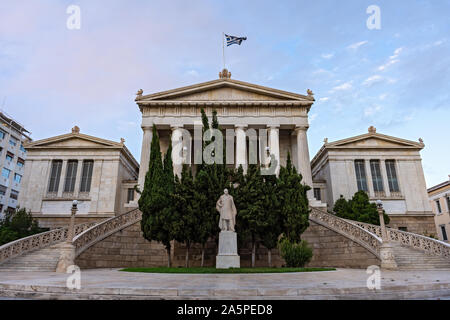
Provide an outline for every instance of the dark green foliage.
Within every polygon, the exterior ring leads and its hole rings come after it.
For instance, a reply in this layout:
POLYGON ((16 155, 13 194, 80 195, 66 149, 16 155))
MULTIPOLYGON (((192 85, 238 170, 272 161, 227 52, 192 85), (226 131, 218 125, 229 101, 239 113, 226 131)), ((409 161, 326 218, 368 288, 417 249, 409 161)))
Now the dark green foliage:
POLYGON ((27 212, 25 208, 22 209, 18 208, 12 212, 6 214, 4 219, 0 223, 0 246, 16 240, 47 231, 49 230, 44 228, 39 228, 37 221, 32 218, 31 212, 27 212))
POLYGON ((260 236, 262 243, 268 250, 268 263, 270 268, 272 265, 272 254, 271 250, 277 247, 277 243, 280 235, 282 234, 283 230, 282 226, 283 224, 281 212, 281 204, 278 196, 277 176, 264 176, 263 193, 263 197, 261 217, 265 222, 265 226, 262 226, 260 236))
MULTIPOLYGON (((362 191, 358 191, 352 198, 353 199, 347 201, 342 195, 336 202, 333 209, 337 216, 346 219, 376 225, 380 225, 379 216, 376 204, 369 201, 369 197, 366 192, 362 191)), ((384 218, 385 224, 389 224, 390 220, 389 216, 384 212, 384 218)))
POLYGON ((174 222, 178 220, 174 213, 171 194, 173 193, 174 187, 173 168, 171 156, 172 147, 170 146, 164 160, 164 167, 161 154, 159 138, 154 125, 149 166, 149 171, 147 172, 143 191, 139 200, 139 209, 143 212, 141 226, 145 239, 162 243, 166 248, 168 255, 168 264, 171 264, 170 254, 171 248, 170 242, 175 239, 175 227, 174 222))
POLYGON ((189 251, 193 243, 198 243, 202 240, 200 238, 201 232, 197 229, 202 228, 200 217, 198 213, 198 206, 194 184, 194 180, 189 166, 185 165, 183 167, 181 178, 175 177, 175 188, 173 196, 174 209, 179 220, 174 222, 175 226, 175 241, 184 242, 186 246, 186 268, 189 268, 189 251))
POLYGON ((302 176, 297 172, 290 159, 290 154, 288 154, 287 163, 286 167, 281 167, 278 182, 277 193, 280 205, 283 233, 292 242, 297 242, 301 240, 301 234, 309 227, 309 215, 310 211, 309 206, 309 202, 307 196, 307 191, 311 189, 310 186, 302 185, 302 176))
POLYGON ((279 248, 281 256, 285 261, 288 268, 293 268, 304 267, 307 263, 311 261, 313 254, 312 248, 308 247, 308 243, 304 240, 299 243, 288 241, 290 240, 286 238, 282 238, 279 243, 279 248))

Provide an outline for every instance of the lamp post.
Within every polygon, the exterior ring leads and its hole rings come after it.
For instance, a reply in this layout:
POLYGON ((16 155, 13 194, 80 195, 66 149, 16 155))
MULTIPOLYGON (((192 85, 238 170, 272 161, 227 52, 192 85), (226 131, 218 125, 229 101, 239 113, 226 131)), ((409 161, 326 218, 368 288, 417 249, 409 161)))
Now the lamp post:
POLYGON ((75 219, 76 212, 78 211, 78 201, 74 200, 72 203, 70 221, 68 230, 67 235, 67 240, 58 246, 59 247, 60 255, 56 270, 56 272, 61 273, 66 273, 69 267, 75 265, 75 248, 72 242, 74 237, 75 219))
POLYGON ((78 201, 76 200, 74 200, 72 204, 70 222, 66 242, 68 243, 72 243, 74 235, 75 217, 76 213, 78 210, 77 205, 78 207, 78 201))
POLYGON ((379 216, 381 231, 382 243, 380 249, 381 268, 386 269, 393 270, 397 269, 397 264, 395 260, 394 252, 393 248, 393 244, 389 242, 389 240, 384 220, 384 213, 383 204, 381 200, 377 200, 376 203, 379 216))
POLYGON ((377 209, 378 211, 380 224, 382 237, 383 242, 389 242, 389 239, 387 235, 387 232, 384 220, 384 212, 383 205, 381 200, 377 200, 376 205, 377 203, 377 209))

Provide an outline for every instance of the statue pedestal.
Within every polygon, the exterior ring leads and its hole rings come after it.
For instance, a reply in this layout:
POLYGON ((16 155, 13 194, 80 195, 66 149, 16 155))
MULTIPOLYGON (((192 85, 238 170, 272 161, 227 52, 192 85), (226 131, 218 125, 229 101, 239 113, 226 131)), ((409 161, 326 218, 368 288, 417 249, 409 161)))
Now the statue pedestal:
POLYGON ((219 269, 240 268, 240 257, 237 253, 237 236, 236 232, 230 231, 222 231, 219 235, 219 250, 218 254, 216 258, 216 268, 219 269))

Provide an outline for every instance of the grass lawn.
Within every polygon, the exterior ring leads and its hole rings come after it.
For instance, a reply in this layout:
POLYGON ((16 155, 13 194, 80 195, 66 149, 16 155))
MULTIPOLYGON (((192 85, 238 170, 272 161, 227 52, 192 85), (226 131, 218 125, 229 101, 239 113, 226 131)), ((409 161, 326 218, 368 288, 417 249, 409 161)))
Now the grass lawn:
POLYGON ((331 268, 242 268, 220 269, 213 268, 209 267, 201 268, 200 267, 194 268, 180 268, 157 267, 155 268, 126 268, 119 271, 126 272, 154 273, 190 274, 239 274, 262 273, 283 273, 306 272, 329 271, 334 271, 337 269, 331 268))

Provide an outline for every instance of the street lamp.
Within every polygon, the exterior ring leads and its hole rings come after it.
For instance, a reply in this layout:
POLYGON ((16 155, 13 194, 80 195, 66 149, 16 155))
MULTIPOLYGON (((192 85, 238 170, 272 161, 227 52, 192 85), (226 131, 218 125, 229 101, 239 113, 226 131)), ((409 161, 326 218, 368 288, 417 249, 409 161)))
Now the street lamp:
POLYGON ((384 217, 384 213, 383 204, 381 200, 377 200, 376 203, 379 216, 381 230, 383 243, 384 242, 388 242, 389 240, 387 235, 387 231, 385 226, 384 217))
POLYGON ((75 219, 75 215, 78 210, 78 200, 73 200, 71 210, 70 222, 67 234, 67 239, 65 243, 63 243, 58 246, 60 253, 60 255, 56 270, 56 272, 61 273, 67 273, 67 268, 75 264, 75 248, 72 242, 74 237, 75 219))
POLYGON ((72 243, 74 235, 75 217, 76 213, 78 210, 77 205, 78 207, 78 202, 77 200, 73 200, 72 204, 70 221, 67 238, 67 243, 72 243))

